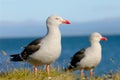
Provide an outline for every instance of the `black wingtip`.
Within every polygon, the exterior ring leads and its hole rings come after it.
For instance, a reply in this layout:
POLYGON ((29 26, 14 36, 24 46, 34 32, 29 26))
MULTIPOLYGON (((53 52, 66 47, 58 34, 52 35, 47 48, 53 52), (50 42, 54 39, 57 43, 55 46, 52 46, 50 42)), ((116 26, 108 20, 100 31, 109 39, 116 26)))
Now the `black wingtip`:
POLYGON ((63 70, 65 71, 73 71, 74 67, 70 65, 63 70))
POLYGON ((19 54, 13 54, 15 55, 10 55, 10 61, 14 61, 15 62, 19 61, 23 61, 23 60, 20 56, 19 54))

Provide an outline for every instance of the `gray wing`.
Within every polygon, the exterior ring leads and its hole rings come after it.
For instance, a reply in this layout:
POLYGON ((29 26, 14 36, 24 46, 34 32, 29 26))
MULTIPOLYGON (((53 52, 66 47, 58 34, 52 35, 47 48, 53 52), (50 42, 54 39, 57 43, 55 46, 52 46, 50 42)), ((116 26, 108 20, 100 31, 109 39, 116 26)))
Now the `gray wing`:
POLYGON ((76 52, 74 56, 73 55, 72 59, 70 63, 73 67, 77 67, 77 65, 76 64, 82 60, 82 59, 85 55, 84 56, 85 49, 81 49, 80 51, 76 52))
POLYGON ((34 53, 40 49, 40 45, 37 44, 40 44, 42 38, 38 38, 40 39, 37 39, 31 42, 28 46, 24 47, 25 48, 21 54, 21 56, 25 61, 28 57, 29 56, 34 53))

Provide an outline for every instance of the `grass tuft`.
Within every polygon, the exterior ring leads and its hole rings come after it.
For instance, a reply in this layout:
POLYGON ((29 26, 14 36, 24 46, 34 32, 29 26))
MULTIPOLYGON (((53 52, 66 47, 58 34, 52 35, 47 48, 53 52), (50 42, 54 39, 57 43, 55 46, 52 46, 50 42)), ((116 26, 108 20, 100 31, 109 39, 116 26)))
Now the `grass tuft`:
MULTIPOLYGON (((1 72, 0 75, 0 80, 48 80, 48 76, 46 72, 44 71, 46 70, 39 70, 37 76, 34 76, 33 72, 31 70, 27 69, 15 69, 11 71, 10 70, 7 72, 1 72)), ((68 72, 59 71, 53 68, 52 68, 50 72, 50 75, 49 75, 51 78, 51 80, 82 80, 84 79, 80 79, 78 74, 75 74, 68 72)), ((101 77, 95 77, 91 78, 87 77, 83 80, 120 80, 120 73, 119 72, 115 74, 111 74, 105 75, 101 77)))

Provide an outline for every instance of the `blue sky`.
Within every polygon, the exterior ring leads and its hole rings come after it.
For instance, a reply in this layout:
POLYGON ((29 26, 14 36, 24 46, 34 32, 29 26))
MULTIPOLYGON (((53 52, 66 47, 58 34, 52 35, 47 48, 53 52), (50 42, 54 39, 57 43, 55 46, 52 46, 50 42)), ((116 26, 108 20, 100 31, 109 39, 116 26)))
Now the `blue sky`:
MULTIPOLYGON (((81 23, 86 22, 90 22, 102 20, 120 18, 120 0, 0 0, 0 22, 6 21, 5 22, 22 23, 32 21, 36 21, 41 23, 42 22, 44 23, 47 17, 50 15, 54 14, 62 16, 62 17, 67 19, 71 21, 71 23, 76 22, 81 23)), ((4 30, 3 30, 4 32, 2 33, 7 35, 7 31, 6 34, 4 30)), ((16 28, 14 29, 13 27, 13 30, 17 30, 16 28)), ((0 27, 1 29, 1 25, 0 27)), ((81 26, 80 28, 82 28, 81 26)), ((117 27, 116 29, 118 29, 117 27)))
POLYGON ((16 22, 28 20, 36 20, 40 21, 41 20, 45 20, 48 16, 52 14, 56 14, 69 19, 73 21, 79 22, 96 20, 103 19, 107 18, 120 17, 120 0, 0 0, 0 18, 1 16, 0 21, 16 21, 16 22))

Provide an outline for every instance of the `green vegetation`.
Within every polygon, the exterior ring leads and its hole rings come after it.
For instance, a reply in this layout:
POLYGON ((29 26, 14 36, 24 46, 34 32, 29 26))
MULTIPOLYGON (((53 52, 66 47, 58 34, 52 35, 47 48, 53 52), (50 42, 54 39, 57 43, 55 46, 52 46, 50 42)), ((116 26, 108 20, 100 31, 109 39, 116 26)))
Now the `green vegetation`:
MULTIPOLYGON (((0 80, 48 80, 48 76, 46 72, 44 71, 46 70, 42 70, 38 71, 38 72, 37 76, 34 76, 33 72, 27 69, 20 69, 22 70, 15 69, 14 71, 10 71, 6 73, 1 73, 0 76, 0 80)), ((53 68, 50 72, 50 75, 49 75, 52 79, 53 80, 74 80, 76 76, 73 74, 66 72, 60 72, 54 69, 53 68)))
MULTIPOLYGON (((36 76, 34 76, 33 72, 28 69, 14 69, 13 71, 9 71, 5 73, 3 72, 4 73, 0 73, 0 80, 48 80, 48 76, 46 72, 44 71, 46 70, 40 70, 38 71, 38 75, 36 76)), ((82 80, 84 79, 80 79, 78 74, 74 74, 69 72, 64 72, 60 70, 57 70, 53 68, 54 69, 51 69, 49 77, 50 75, 51 79, 52 80, 82 80)), ((106 75, 102 77, 96 77, 89 79, 89 77, 88 77, 85 79, 83 80, 120 80, 120 73, 115 73, 117 74, 106 75)))

